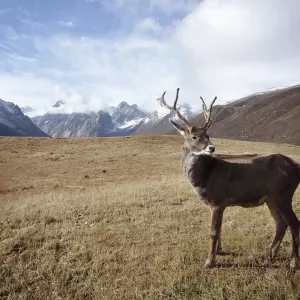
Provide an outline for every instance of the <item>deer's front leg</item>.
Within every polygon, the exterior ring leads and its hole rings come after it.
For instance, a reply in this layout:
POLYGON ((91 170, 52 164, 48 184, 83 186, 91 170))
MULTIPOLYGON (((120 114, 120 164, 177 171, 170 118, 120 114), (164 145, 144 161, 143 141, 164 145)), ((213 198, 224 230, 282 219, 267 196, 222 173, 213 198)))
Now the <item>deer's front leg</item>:
POLYGON ((217 248, 220 240, 222 221, 223 217, 224 208, 218 207, 212 207, 211 210, 212 215, 211 220, 211 235, 210 233, 211 241, 211 246, 209 255, 205 265, 206 269, 214 266, 217 252, 217 248))
POLYGON ((217 242, 217 254, 222 254, 223 252, 222 246, 221 243, 221 231, 217 242))

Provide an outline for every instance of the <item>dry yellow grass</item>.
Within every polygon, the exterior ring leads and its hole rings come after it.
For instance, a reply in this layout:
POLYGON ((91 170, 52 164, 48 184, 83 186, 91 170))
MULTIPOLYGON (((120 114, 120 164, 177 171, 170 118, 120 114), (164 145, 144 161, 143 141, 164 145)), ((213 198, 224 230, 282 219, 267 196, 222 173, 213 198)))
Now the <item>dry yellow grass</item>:
MULTIPOLYGON (((289 232, 284 240, 277 260, 271 264, 264 259, 274 234, 274 224, 266 207, 246 209, 236 207, 226 209, 223 227, 223 246, 235 255, 219 256, 217 267, 211 270, 203 270, 209 244, 210 211, 193 193, 192 189, 182 176, 180 162, 182 139, 178 137, 150 137, 74 139, 0 138, 0 299, 214 299, 300 299, 300 272, 289 274, 288 268, 291 245, 289 232)), ((283 153, 300 162, 300 147, 295 146, 215 140, 218 153, 283 153)), ((300 192, 298 187, 293 201, 296 214, 300 217, 300 192)))

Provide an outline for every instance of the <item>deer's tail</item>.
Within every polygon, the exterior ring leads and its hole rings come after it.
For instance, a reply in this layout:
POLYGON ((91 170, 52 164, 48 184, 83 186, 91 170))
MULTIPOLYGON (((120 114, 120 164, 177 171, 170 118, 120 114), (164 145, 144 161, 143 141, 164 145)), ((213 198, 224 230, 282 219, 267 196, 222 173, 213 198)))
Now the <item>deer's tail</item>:
POLYGON ((294 160, 292 160, 293 164, 296 169, 295 172, 296 170, 295 176, 297 176, 297 170, 298 172, 298 183, 300 183, 300 164, 294 160))

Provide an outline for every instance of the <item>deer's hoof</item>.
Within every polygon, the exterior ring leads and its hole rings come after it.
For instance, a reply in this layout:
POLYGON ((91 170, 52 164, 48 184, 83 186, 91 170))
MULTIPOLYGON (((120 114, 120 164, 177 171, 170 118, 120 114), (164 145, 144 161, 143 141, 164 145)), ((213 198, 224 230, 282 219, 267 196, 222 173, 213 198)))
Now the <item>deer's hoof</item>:
POLYGON ((204 265, 205 270, 206 269, 214 267, 215 264, 213 260, 207 259, 204 265))
POLYGON ((230 251, 227 251, 223 249, 218 249, 217 251, 217 255, 222 255, 220 256, 225 255, 231 254, 228 252, 230 251))
POLYGON ((268 254, 268 260, 271 262, 273 262, 275 258, 276 254, 273 254, 275 253, 271 250, 268 254))
POLYGON ((294 257, 293 257, 290 264, 290 270, 294 272, 295 271, 300 269, 300 262, 298 258, 294 257))
POLYGON ((268 257, 271 262, 274 261, 275 258, 277 254, 277 250, 279 249, 275 250, 277 249, 270 249, 269 254, 268 252, 268 257))

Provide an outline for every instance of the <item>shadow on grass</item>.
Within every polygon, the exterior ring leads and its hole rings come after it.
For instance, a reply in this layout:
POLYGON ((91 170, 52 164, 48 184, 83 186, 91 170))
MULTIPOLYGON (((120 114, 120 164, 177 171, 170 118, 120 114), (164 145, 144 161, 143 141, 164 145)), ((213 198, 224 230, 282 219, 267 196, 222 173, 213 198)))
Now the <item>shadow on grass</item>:
POLYGON ((222 249, 223 250, 219 250, 217 253, 218 256, 230 256, 235 257, 242 256, 242 254, 231 251, 230 250, 222 249))
POLYGON ((264 269, 277 269, 282 268, 281 266, 270 263, 249 262, 243 263, 228 262, 224 263, 217 263, 215 266, 215 268, 232 268, 257 269, 261 270, 264 269))
MULTIPOLYGON (((271 269, 275 269, 284 268, 284 262, 286 262, 286 266, 288 269, 290 257, 276 257, 273 261, 269 260, 268 256, 262 256, 257 259, 258 260, 240 263, 241 262, 217 262, 214 268, 242 268, 271 269)), ((239 253, 228 250, 223 249, 217 253, 217 256, 221 256, 242 257, 244 253, 239 253)))

